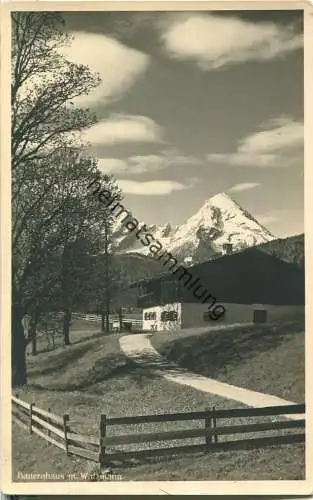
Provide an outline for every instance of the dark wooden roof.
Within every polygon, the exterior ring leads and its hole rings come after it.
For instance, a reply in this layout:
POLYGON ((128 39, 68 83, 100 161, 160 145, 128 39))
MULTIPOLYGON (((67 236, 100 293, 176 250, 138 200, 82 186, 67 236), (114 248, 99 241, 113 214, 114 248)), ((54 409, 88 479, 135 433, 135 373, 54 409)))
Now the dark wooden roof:
MULTIPOLYGON (((148 293, 154 295, 155 304, 178 299, 186 301, 199 301, 187 287, 198 277, 198 284, 205 288, 220 302, 249 304, 258 303, 282 305, 300 305, 305 303, 305 287, 304 270, 293 264, 286 263, 278 258, 253 248, 244 251, 225 256, 188 267, 182 268, 174 274, 170 272, 156 278, 143 280, 133 284, 124 296, 133 297, 148 293), (166 296, 163 301, 163 292, 165 288, 169 290, 169 282, 175 282, 179 283, 179 287, 172 286, 172 296, 166 296)), ((204 288, 199 288, 198 292, 199 296, 204 288)), ((123 300, 123 293, 119 299, 123 300)))

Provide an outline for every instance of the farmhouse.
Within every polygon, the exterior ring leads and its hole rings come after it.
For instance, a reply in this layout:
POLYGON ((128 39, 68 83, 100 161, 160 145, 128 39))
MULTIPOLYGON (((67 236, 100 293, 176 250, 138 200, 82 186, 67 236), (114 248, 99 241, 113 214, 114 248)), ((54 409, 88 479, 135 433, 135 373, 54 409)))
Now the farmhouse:
POLYGON ((186 268, 189 272, 175 275, 168 273, 152 279, 144 279, 133 284, 118 297, 121 305, 131 305, 142 309, 143 330, 160 330, 204 326, 210 323, 261 322, 270 321, 300 313, 304 313, 305 293, 304 286, 304 270, 293 264, 287 263, 271 255, 265 253, 255 248, 251 248, 244 251, 224 256, 186 268), (198 279, 198 294, 193 293, 195 289, 190 289, 189 281, 190 275, 194 283, 198 279), (209 298, 204 303, 199 291, 201 287, 211 293, 204 296, 209 298))

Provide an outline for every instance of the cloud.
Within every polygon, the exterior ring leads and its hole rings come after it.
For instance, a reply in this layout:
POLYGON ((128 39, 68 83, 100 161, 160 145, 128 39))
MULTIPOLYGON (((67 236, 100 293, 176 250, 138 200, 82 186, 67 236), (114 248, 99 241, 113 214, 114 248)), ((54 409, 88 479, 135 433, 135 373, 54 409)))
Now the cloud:
POLYGON ((161 128, 151 119, 145 116, 125 115, 115 114, 110 119, 99 122, 87 129, 82 133, 84 140, 91 143, 92 145, 107 144, 114 144, 124 142, 162 142, 161 138, 162 134, 161 128))
POLYGON ((270 167, 275 163, 276 155, 260 154, 256 155, 250 154, 243 154, 236 152, 231 154, 212 154, 208 155, 208 159, 218 163, 223 163, 231 165, 242 166, 270 167))
POLYGON ((242 63, 248 61, 263 61, 275 59, 289 52, 299 48, 303 45, 302 36, 296 32, 291 26, 280 26, 272 22, 257 23, 228 16, 184 13, 169 15, 160 27, 161 31, 161 39, 169 56, 176 59, 187 59, 194 60, 203 71, 219 68, 232 63, 242 63))
POLYGON ((126 159, 108 158, 103 158, 99 159, 98 164, 101 171, 114 174, 126 173, 130 175, 136 175, 148 172, 150 173, 162 170, 175 165, 179 166, 184 165, 195 165, 203 163, 200 159, 192 156, 185 156, 174 150, 170 150, 164 151, 158 154, 132 156, 126 159))
POLYGON ((127 194, 139 195, 150 196, 155 196, 166 195, 170 194, 175 191, 183 190, 188 188, 188 186, 176 181, 166 180, 159 180, 143 182, 138 182, 130 180, 120 179, 118 183, 123 192, 127 194))
POLYGON ((304 134, 303 123, 294 121, 287 117, 280 117, 263 124, 263 130, 250 135, 239 141, 237 148, 233 153, 221 153, 209 154, 206 158, 210 161, 238 166, 267 167, 283 167, 298 166, 303 164, 303 142, 304 134))
POLYGON ((242 184, 237 184, 233 186, 233 187, 228 190, 231 192, 238 192, 252 189, 260 186, 260 183, 240 183, 242 184))
POLYGON ((99 159, 98 160, 98 169, 102 172, 107 174, 111 174, 122 173, 127 171, 128 167, 127 161, 121 160, 123 159, 111 158, 101 158, 99 159))
POLYGON ((270 121, 267 125, 277 125, 276 127, 268 130, 264 130, 248 137, 243 140, 239 148, 241 152, 249 154, 250 152, 269 153, 274 152, 282 148, 291 147, 302 145, 303 141, 304 132, 302 123, 293 121, 285 117, 281 117, 270 121))
POLYGON ((131 87, 134 83, 146 70, 149 64, 149 56, 137 50, 128 47, 113 38, 98 34, 92 34, 84 32, 72 32, 73 40, 70 46, 62 49, 63 55, 69 60, 76 63, 86 65, 93 71, 100 75, 102 83, 88 95, 84 96, 80 96, 75 99, 75 103, 81 105, 91 105, 101 101, 108 102, 117 97, 131 87))

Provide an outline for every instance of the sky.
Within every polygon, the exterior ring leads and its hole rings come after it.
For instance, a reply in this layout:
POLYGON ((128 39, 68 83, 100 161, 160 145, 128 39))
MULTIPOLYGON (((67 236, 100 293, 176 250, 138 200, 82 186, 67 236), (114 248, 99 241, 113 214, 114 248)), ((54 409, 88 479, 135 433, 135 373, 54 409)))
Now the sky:
POLYGON ((96 111, 99 122, 84 132, 83 137, 98 160, 101 170, 114 175, 123 191, 125 207, 132 211, 134 216, 148 224, 164 225, 169 222, 174 226, 181 224, 198 211, 205 201, 219 192, 226 192, 279 238, 303 232, 303 113, 303 60, 302 15, 300 11, 253 11, 151 12, 63 12, 66 30, 73 34, 72 44, 64 50, 69 59, 87 65, 101 75, 102 83, 88 95, 77 98, 76 103, 96 111))

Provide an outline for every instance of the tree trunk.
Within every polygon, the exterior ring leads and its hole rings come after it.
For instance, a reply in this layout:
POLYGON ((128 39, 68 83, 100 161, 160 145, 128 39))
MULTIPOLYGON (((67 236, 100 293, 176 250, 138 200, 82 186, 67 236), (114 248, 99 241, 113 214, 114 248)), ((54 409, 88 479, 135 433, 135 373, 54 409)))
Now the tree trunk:
POLYGON ((37 351, 36 332, 35 330, 35 333, 32 338, 32 354, 33 356, 37 355, 37 351))
POLYGON ((110 331, 110 301, 108 297, 106 301, 105 316, 105 321, 106 333, 109 333, 110 331))
POLYGON ((62 312, 64 312, 63 323, 63 329, 64 345, 68 346, 69 344, 70 346, 70 326, 71 316, 71 312, 69 308, 67 308, 62 312))
POLYGON ((105 228, 105 326, 106 334, 107 332, 109 335, 110 330, 110 286, 109 269, 110 265, 109 258, 109 242, 108 227, 106 223, 105 228))
POLYGON ((103 311, 101 311, 101 333, 105 333, 105 315, 103 311))
POLYGON ((110 302, 107 298, 107 293, 103 301, 103 303, 101 309, 101 333, 109 333, 110 331, 110 302))
POLYGON ((12 383, 13 388, 27 384, 26 354, 26 346, 27 344, 24 333, 24 329, 22 323, 22 309, 20 303, 13 296, 12 303, 12 317, 11 324, 12 328, 11 349, 11 361, 12 383))
POLYGON ((36 331, 38 320, 39 319, 37 311, 36 311, 31 315, 31 319, 29 331, 29 337, 31 341, 32 349, 32 354, 33 356, 37 355, 37 342, 36 331))

